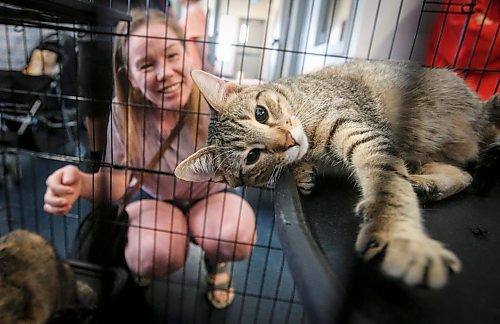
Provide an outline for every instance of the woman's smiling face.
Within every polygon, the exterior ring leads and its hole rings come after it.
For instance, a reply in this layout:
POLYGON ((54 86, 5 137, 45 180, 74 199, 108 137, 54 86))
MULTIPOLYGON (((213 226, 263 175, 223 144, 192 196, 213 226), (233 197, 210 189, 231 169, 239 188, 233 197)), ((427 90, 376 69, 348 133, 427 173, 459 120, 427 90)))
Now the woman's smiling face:
POLYGON ((157 107, 172 110, 178 110, 185 106, 189 98, 192 87, 192 81, 189 74, 191 69, 191 62, 188 55, 184 55, 185 50, 180 40, 175 39, 177 37, 174 31, 161 22, 150 22, 148 26, 144 24, 131 33, 129 40, 129 79, 133 87, 139 89, 145 96, 150 101, 157 107))

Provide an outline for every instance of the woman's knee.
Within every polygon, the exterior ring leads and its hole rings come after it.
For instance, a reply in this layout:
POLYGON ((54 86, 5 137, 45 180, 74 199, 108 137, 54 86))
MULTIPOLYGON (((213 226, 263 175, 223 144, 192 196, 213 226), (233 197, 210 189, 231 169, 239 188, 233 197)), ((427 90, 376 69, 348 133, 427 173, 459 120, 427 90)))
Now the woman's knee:
POLYGON ((196 241, 206 253, 209 258, 217 262, 228 261, 236 261, 248 258, 252 251, 256 240, 255 223, 255 217, 252 207, 242 198, 234 194, 228 193, 219 193, 209 197, 207 201, 203 201, 194 206, 190 211, 189 220, 190 230, 196 241))
POLYGON ((202 237, 197 242, 205 252, 208 258, 216 262, 233 261, 238 261, 246 259, 250 256, 256 241, 256 234, 254 230, 244 232, 240 231, 238 235, 227 235, 227 233, 221 233, 220 237, 213 237, 208 236, 202 237))
POLYGON ((144 200, 140 202, 135 202, 126 207, 130 217, 130 225, 128 233, 128 243, 125 252, 126 259, 129 267, 135 274, 147 277, 163 277, 183 267, 186 260, 188 244, 187 224, 183 213, 175 207, 169 204, 152 200, 144 200))
POLYGON ((239 233, 234 241, 232 241, 229 239, 222 239, 218 246, 210 246, 211 254, 216 256, 220 254, 222 261, 228 260, 237 261, 243 260, 248 258, 253 250, 254 245, 256 241, 256 234, 255 229, 251 231, 245 231, 239 233))
POLYGON ((187 244, 185 239, 181 239, 179 240, 173 239, 165 249, 160 248, 157 243, 147 242, 149 243, 140 243, 141 247, 137 249, 126 248, 126 257, 127 263, 132 272, 143 277, 154 278, 159 278, 164 277, 171 273, 176 271, 184 266, 187 254, 187 244))

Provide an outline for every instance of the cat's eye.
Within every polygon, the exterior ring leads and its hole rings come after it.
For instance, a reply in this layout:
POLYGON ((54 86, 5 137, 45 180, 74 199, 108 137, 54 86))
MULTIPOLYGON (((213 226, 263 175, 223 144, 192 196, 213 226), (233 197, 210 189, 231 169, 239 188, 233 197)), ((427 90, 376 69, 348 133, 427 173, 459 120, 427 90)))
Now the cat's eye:
POLYGON ((250 150, 247 156, 246 160, 246 164, 249 165, 250 165, 256 162, 260 156, 260 149, 253 148, 255 149, 250 150))
POLYGON ((260 123, 265 123, 268 119, 268 114, 267 109, 260 105, 257 105, 255 111, 255 116, 256 120, 260 123))

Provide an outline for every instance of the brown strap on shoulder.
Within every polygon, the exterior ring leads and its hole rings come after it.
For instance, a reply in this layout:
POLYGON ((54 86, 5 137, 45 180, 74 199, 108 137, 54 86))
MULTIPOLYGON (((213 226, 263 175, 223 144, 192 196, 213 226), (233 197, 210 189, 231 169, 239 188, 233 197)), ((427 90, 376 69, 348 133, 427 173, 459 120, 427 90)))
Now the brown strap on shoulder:
MULTIPOLYGON (((161 142, 160 148, 147 165, 145 170, 151 170, 161 159, 161 158, 167 149, 172 143, 174 139, 180 132, 184 124, 185 117, 185 113, 181 113, 179 121, 169 135, 165 140, 161 142)), ((133 186, 128 189, 124 196, 121 200, 119 204, 120 206, 119 210, 122 211, 127 203, 131 198, 138 190, 141 186, 143 181, 143 176, 141 175, 133 186)))

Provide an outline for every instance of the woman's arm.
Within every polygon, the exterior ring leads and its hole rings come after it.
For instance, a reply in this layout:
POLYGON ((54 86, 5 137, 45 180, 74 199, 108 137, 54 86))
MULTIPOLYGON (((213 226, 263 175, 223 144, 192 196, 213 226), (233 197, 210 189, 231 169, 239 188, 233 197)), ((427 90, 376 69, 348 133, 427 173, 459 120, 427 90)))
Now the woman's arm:
POLYGON ((98 173, 93 174, 89 174, 79 171, 82 185, 80 197, 99 203, 113 202, 119 199, 123 196, 130 181, 130 172, 127 172, 106 167, 101 167, 98 173))

